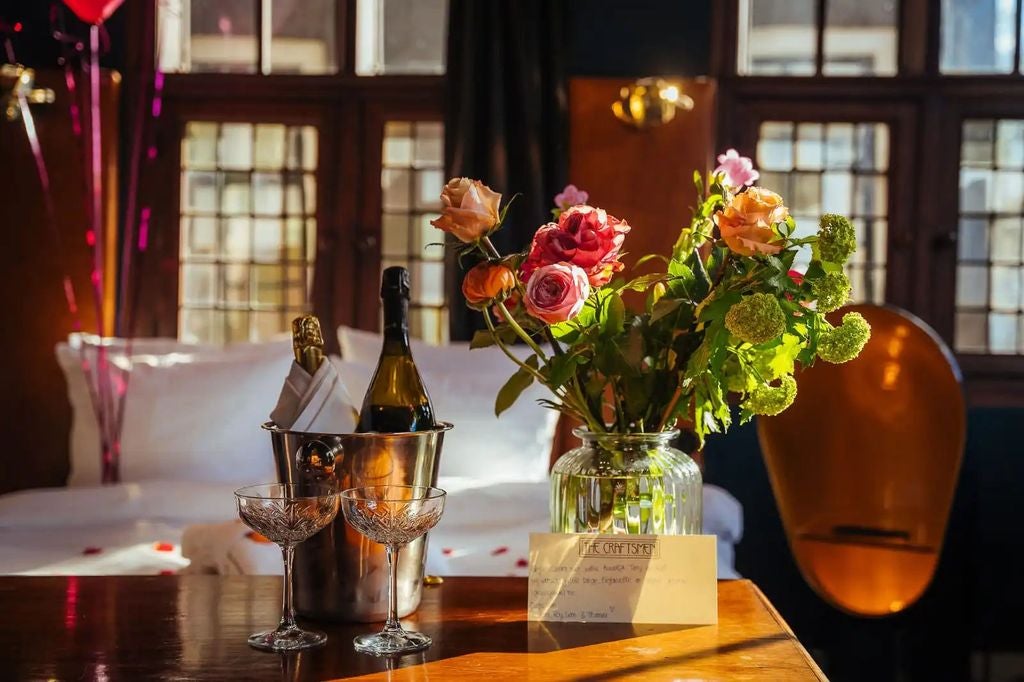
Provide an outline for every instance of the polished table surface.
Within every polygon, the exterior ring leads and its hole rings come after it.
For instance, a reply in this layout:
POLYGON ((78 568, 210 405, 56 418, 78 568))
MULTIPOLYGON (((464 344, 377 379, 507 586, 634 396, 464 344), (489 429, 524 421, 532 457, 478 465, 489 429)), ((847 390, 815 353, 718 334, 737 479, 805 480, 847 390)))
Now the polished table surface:
POLYGON ((403 622, 432 636, 435 643, 429 650, 390 661, 357 654, 351 645, 352 636, 380 627, 366 624, 315 624, 330 635, 325 647, 287 656, 253 650, 245 642, 247 634, 276 624, 280 605, 280 579, 269 577, 173 576, 121 577, 0 577, 0 613, 4 614, 0 643, 0 680, 317 680, 356 677, 361 679, 428 680, 466 679, 607 680, 613 679, 818 680, 825 678, 763 594, 749 581, 720 581, 718 626, 535 623, 526 621, 526 580, 521 578, 447 578, 443 585, 425 588, 420 610, 403 622))

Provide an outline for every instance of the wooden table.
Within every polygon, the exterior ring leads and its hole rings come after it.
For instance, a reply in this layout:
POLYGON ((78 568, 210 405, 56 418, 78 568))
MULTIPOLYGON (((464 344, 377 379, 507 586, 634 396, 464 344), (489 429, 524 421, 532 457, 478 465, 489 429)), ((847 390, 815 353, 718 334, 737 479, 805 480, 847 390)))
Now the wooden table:
POLYGON ((476 679, 597 680, 623 679, 820 680, 825 678, 762 593, 749 581, 720 581, 718 626, 529 623, 525 618, 526 580, 518 578, 448 578, 442 586, 426 588, 422 605, 405 623, 432 636, 435 644, 427 651, 386 662, 353 651, 351 637, 379 626, 362 624, 318 624, 331 638, 325 647, 287 656, 256 651, 246 646, 246 635, 275 624, 279 614, 280 580, 272 577, 158 576, 146 577, 0 577, 0 679, 117 680, 294 680, 346 678, 412 680, 476 679))

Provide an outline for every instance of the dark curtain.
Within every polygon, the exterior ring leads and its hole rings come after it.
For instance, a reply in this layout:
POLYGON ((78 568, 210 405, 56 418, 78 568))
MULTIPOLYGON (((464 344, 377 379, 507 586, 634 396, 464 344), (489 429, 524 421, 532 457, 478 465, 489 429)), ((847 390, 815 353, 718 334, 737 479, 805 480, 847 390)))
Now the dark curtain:
MULTIPOLYGON (((566 70, 567 42, 564 30, 565 0, 450 0, 447 61, 446 166, 449 177, 464 176, 480 179, 508 199, 519 193, 506 219, 505 228, 491 238, 504 254, 525 249, 537 227, 551 219, 552 197, 565 186, 568 160, 568 118, 566 70)), ((456 264, 450 268, 451 338, 468 339, 474 329, 482 327, 478 315, 463 305, 459 288, 463 272, 456 264)))

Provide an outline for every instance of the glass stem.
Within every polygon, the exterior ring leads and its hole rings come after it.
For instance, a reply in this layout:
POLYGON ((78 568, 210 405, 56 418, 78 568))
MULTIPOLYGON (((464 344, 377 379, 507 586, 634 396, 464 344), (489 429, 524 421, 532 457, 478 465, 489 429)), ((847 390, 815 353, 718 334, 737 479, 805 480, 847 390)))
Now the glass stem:
POLYGON ((389 576, 388 616, 384 628, 384 632, 401 631, 401 625, 398 618, 397 609, 397 574, 398 554, 399 548, 395 545, 388 544, 386 547, 386 553, 389 576))
POLYGON ((293 602, 293 567, 294 547, 290 544, 282 547, 284 564, 284 576, 282 606, 282 615, 278 630, 295 628, 296 626, 293 602))

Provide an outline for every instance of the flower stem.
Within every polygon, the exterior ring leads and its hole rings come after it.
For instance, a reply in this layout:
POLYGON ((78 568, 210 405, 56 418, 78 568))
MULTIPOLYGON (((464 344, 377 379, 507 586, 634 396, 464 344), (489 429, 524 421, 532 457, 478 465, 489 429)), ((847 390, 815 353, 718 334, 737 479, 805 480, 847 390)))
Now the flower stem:
MULTIPOLYGON (((539 381, 547 385, 543 376, 538 370, 526 364, 512 353, 499 338, 489 312, 485 308, 482 312, 489 331, 497 346, 503 351, 505 355, 520 367, 532 375, 539 381)), ((557 397, 562 398, 554 389, 553 391, 557 397)), ((508 314, 504 310, 503 314, 508 314)))
POLYGON ((682 381, 680 381, 677 386, 675 391, 659 423, 658 431, 664 431, 669 424, 669 423, 682 395, 682 381))
MULTIPOLYGON (((574 394, 571 399, 568 391, 562 394, 549 386, 540 373, 521 362, 503 344, 498 337, 488 311, 484 309, 483 313, 489 330, 496 343, 512 360, 532 373, 542 384, 546 386, 561 400, 575 412, 577 416, 587 423, 588 427, 595 432, 601 432, 605 430, 591 412, 574 375, 569 382, 574 394)), ((540 347, 515 319, 503 302, 497 302, 497 307, 502 313, 508 325, 536 354, 541 361, 547 364, 548 358, 540 347)), ((490 258, 501 259, 501 254, 486 235, 478 242, 478 246, 484 256, 490 258)), ((544 333, 555 355, 562 355, 564 351, 557 342, 548 326, 544 326, 544 333)), ((520 294, 525 298, 525 291, 520 290, 520 294)))

